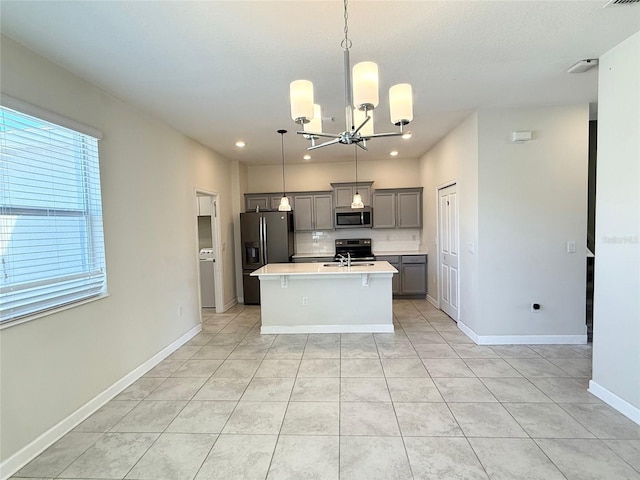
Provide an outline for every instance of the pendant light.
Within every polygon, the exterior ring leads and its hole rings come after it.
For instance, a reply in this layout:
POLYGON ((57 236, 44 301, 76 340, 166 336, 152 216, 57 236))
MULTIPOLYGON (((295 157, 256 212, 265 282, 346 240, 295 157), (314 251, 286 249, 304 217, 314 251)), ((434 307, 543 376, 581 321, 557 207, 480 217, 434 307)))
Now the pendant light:
POLYGON ((286 196, 285 183, 285 170, 284 147, 284 135, 288 131, 281 129, 276 131, 281 135, 281 141, 282 163, 282 178, 283 192, 278 209, 278 211, 291 211, 292 209, 288 197, 286 196))
POLYGON ((351 205, 351 209, 361 209, 365 207, 363 203, 362 198, 358 191, 358 170, 357 165, 358 151, 357 144, 354 148, 355 154, 355 158, 356 182, 356 191, 353 198, 351 205))

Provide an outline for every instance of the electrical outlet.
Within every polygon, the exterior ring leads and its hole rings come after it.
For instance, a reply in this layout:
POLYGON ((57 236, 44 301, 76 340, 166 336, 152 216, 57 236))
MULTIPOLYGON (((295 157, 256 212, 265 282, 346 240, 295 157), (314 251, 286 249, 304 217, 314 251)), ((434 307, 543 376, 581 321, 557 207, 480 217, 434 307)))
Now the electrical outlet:
POLYGON ((308 306, 309 302, 309 301, 308 297, 304 296, 302 298, 302 305, 304 306, 308 306))

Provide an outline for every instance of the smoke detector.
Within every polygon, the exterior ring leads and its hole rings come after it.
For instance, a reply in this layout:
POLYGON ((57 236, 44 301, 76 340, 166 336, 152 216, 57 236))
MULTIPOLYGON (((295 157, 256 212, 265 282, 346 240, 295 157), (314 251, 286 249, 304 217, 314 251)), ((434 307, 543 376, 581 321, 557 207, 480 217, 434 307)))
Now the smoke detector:
POLYGON ((599 62, 598 59, 585 59, 579 61, 568 69, 566 73, 583 73, 597 66, 599 62))

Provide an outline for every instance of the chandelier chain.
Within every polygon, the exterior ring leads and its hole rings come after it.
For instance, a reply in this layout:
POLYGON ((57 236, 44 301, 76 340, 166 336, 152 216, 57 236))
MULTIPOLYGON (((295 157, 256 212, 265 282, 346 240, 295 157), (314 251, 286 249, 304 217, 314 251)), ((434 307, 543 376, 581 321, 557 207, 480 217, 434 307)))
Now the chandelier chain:
POLYGON ((348 0, 344 0, 344 38, 341 43, 342 48, 347 50, 351 48, 352 44, 351 40, 348 37, 348 0))

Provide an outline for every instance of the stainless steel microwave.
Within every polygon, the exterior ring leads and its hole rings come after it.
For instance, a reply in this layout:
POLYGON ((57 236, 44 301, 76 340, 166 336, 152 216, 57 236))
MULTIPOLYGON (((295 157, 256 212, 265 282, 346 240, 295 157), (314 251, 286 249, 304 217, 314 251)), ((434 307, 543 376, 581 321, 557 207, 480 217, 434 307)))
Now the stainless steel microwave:
POLYGON ((352 209, 347 207, 345 208, 335 208, 335 229, 344 228, 372 228, 372 211, 371 207, 365 207, 361 209, 352 209))

